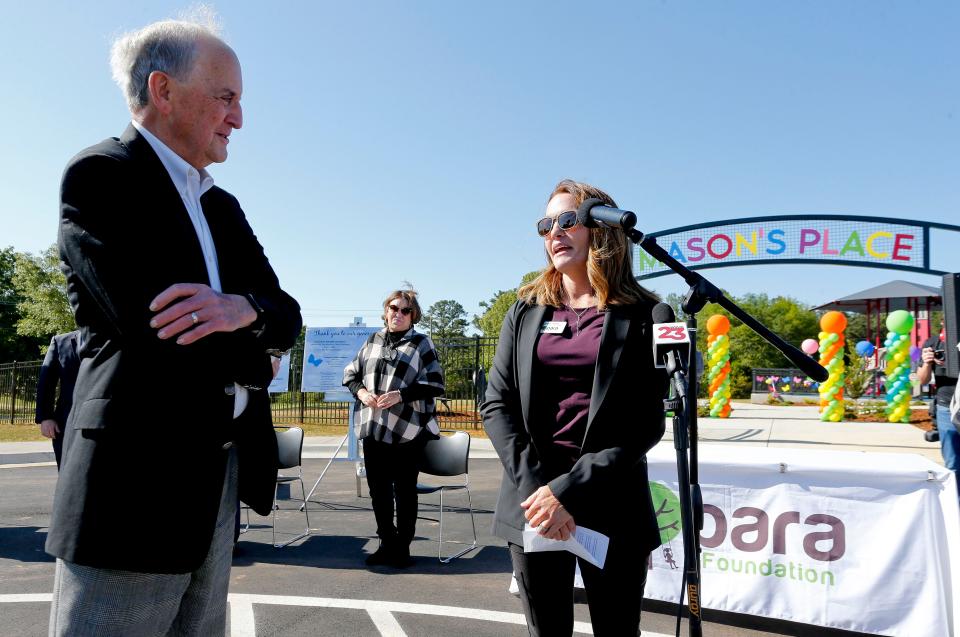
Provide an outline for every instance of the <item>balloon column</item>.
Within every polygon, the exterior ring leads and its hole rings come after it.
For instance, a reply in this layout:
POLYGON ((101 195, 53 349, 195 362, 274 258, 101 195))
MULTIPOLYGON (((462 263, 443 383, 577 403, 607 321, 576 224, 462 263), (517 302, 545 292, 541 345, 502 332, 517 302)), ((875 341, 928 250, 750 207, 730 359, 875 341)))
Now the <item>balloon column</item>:
POLYGON ((708 350, 707 354, 709 367, 708 378, 710 417, 728 418, 731 412, 730 395, 730 371, 729 336, 730 322, 726 316, 717 314, 710 317, 707 322, 708 338, 708 350))
POLYGON ((819 335, 819 349, 820 355, 819 364, 827 369, 829 373, 828 379, 819 385, 820 401, 820 420, 825 421, 838 422, 842 420, 844 411, 843 392, 845 371, 844 362, 844 345, 845 341, 843 332, 847 324, 846 316, 837 310, 825 313, 820 321, 821 331, 819 335))
POLYGON ((910 341, 909 335, 914 325, 914 317, 906 310, 897 310, 888 315, 886 323, 889 332, 884 343, 886 350, 885 382, 887 403, 886 414, 889 422, 910 422, 909 404, 912 392, 909 376, 911 368, 910 341))

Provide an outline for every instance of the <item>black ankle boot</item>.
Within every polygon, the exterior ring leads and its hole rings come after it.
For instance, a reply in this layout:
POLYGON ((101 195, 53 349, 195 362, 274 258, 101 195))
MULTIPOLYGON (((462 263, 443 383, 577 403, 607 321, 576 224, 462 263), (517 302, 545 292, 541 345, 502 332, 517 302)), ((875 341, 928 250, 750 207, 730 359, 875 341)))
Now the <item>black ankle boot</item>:
POLYGON ((394 546, 389 564, 395 568, 403 569, 413 565, 414 562, 410 555, 409 546, 408 544, 394 546))
POLYGON ((365 561, 366 565, 373 566, 392 564, 394 558, 394 554, 389 543, 381 541, 379 548, 373 553, 368 556, 365 561))

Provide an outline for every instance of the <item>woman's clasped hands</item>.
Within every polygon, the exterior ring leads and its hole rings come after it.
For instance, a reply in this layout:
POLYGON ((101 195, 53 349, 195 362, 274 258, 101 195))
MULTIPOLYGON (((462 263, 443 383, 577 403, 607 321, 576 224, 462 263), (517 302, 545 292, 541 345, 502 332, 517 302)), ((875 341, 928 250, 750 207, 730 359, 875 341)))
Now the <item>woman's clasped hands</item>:
POLYGON ((379 395, 377 395, 365 389, 361 389, 358 393, 357 396, 362 403, 368 407, 376 409, 387 409, 401 402, 400 392, 396 390, 379 395))
POLYGON ((543 485, 521 503, 526 520, 532 527, 537 528, 539 534, 549 539, 560 540, 568 540, 577 528, 572 516, 562 505, 552 492, 548 485, 543 485))

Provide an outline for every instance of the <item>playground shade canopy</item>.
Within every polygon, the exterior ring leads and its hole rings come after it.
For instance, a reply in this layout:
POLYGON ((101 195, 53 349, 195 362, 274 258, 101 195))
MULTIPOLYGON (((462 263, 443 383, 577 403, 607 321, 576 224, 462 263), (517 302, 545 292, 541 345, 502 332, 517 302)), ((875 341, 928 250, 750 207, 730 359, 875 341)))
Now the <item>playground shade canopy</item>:
POLYGON ((921 302, 928 306, 924 309, 938 309, 942 303, 941 292, 939 286, 931 286, 900 280, 896 280, 863 290, 818 306, 812 309, 827 311, 832 310, 868 314, 872 311, 880 311, 879 302, 884 301, 883 311, 887 312, 901 309, 906 310, 911 310, 919 309, 921 302))

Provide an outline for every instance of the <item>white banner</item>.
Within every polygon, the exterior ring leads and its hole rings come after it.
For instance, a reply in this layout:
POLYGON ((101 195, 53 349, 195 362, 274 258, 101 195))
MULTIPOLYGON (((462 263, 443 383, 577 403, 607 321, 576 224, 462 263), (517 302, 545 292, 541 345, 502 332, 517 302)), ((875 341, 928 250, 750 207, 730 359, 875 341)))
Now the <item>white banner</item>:
MULTIPOLYGON (((699 475, 705 512, 701 543, 701 603, 702 607, 874 634, 935 637, 952 635, 960 609, 954 588, 960 580, 960 515, 955 474, 918 455, 840 452, 789 449, 700 445, 699 475)), ((652 553, 645 596, 677 603, 681 586, 683 555, 675 453, 671 445, 660 444, 648 456, 651 484, 664 544, 652 553)))
POLYGON ((308 328, 305 333, 305 342, 301 391, 306 392, 325 392, 324 401, 352 401, 353 398, 342 384, 344 368, 355 358, 360 348, 369 336, 379 329, 368 327, 324 327, 322 328, 308 328))
POLYGON ((289 391, 289 379, 290 361, 291 357, 289 351, 281 357, 278 371, 268 388, 268 393, 283 393, 289 391))

